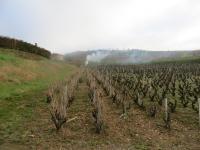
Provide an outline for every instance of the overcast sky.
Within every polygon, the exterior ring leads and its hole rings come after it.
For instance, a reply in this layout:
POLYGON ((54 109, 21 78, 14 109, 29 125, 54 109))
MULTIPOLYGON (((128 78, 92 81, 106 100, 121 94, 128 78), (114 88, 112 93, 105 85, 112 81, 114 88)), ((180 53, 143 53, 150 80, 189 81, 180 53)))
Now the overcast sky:
POLYGON ((200 0, 0 0, 0 35, 2 35, 16 38, 33 43, 37 42, 39 46, 43 47, 52 51, 53 52, 64 53, 77 50, 99 49, 106 48, 121 49, 134 48, 154 50, 181 50, 200 49, 200 0))

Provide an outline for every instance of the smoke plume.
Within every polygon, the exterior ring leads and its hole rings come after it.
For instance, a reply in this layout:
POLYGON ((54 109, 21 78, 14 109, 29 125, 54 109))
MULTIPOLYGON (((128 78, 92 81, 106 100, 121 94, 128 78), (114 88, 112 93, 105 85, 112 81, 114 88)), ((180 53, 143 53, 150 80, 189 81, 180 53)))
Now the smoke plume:
POLYGON ((85 63, 85 65, 88 65, 89 62, 92 62, 99 63, 111 53, 108 51, 102 51, 98 50, 100 51, 96 51, 91 54, 87 55, 85 63))

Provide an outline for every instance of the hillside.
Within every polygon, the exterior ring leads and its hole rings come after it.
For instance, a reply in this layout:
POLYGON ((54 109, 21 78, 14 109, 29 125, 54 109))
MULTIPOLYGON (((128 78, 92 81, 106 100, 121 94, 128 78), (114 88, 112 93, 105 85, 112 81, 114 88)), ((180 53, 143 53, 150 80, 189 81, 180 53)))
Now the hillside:
POLYGON ((13 50, 4 49, 0 48, 0 136, 0 150, 2 144, 5 145, 9 142, 9 143, 22 142, 24 134, 24 126, 25 122, 29 122, 35 115, 34 110, 40 106, 43 106, 45 103, 45 93, 49 85, 54 82, 58 80, 62 80, 68 77, 76 71, 76 67, 66 64, 63 62, 50 60, 40 56, 24 52, 13 50))

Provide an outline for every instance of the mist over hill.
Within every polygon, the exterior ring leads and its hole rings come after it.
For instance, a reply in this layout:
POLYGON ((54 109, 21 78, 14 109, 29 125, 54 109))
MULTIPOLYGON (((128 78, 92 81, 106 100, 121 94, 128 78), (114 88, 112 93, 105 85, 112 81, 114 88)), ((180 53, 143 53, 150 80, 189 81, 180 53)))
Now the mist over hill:
POLYGON ((65 60, 69 62, 74 63, 81 65, 86 65, 90 63, 119 64, 130 64, 147 63, 151 62, 164 60, 168 59, 177 60, 175 59, 193 58, 200 57, 200 50, 176 51, 158 51, 142 50, 138 49, 120 50, 115 50, 97 49, 99 50, 81 51, 75 52, 65 55, 65 60))

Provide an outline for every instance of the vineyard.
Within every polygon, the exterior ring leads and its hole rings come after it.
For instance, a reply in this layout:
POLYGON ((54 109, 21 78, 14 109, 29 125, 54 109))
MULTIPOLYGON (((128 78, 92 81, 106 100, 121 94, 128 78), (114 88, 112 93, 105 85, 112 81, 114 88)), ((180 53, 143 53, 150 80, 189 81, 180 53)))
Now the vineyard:
POLYGON ((154 0, 106 0, 35 0, 31 1, 23 0, 0 0, 0 99, 0 150, 200 150, 200 26, 200 0, 168 0, 164 1, 154 0))
MULTIPOLYGON (((136 105, 142 110, 146 111, 147 115, 151 117, 155 117, 164 112, 165 114, 163 118, 164 123, 166 128, 170 129, 170 125, 171 119, 172 114, 176 112, 177 107, 183 108, 188 108, 196 112, 198 117, 199 110, 200 92, 200 84, 199 80, 200 74, 199 69, 200 65, 195 65, 184 64, 180 65, 129 65, 125 66, 121 65, 117 66, 100 66, 93 68, 91 72, 95 76, 96 80, 100 83, 108 95, 112 98, 112 102, 118 106, 122 108, 122 113, 126 115, 128 109, 130 109, 132 105, 136 105)), ((196 121, 198 127, 198 118, 196 121)))
POLYGON ((90 149, 91 145, 88 147, 86 140, 91 141, 93 138, 100 143, 92 146, 93 148, 112 149, 118 148, 141 149, 199 149, 200 136, 199 135, 200 120, 199 116, 200 94, 200 64, 144 64, 142 65, 103 65, 89 66, 79 71, 68 81, 56 82, 50 86, 47 96, 48 109, 51 117, 51 121, 55 127, 58 133, 62 133, 63 138, 72 139, 76 138, 87 144, 76 143, 73 139, 76 144, 70 147, 75 148, 79 148, 84 145, 85 149, 90 149), (79 117, 84 115, 84 118, 79 117), (81 107, 77 107, 81 104, 81 107))
POLYGON ((121 65, 89 64, 83 67, 78 67, 62 62, 46 59, 42 59, 40 56, 27 54, 21 51, 2 49, 0 56, 1 65, 0 78, 1 82, 0 103, 1 107, 0 112, 0 149, 88 149, 174 149, 192 149, 196 150, 200 149, 199 103, 200 93, 200 65, 197 63, 169 63, 151 64, 121 65))

